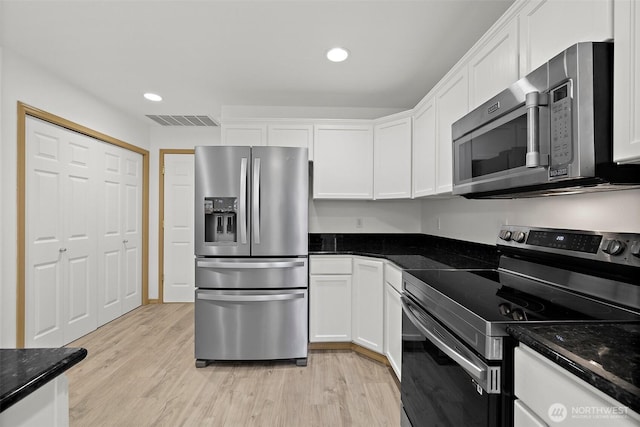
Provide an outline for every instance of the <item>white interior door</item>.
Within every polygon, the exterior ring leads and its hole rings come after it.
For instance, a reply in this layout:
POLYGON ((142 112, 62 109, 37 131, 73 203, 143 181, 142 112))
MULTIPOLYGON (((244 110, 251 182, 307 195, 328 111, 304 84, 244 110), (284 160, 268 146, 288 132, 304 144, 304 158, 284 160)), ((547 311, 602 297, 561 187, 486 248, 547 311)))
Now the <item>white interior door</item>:
POLYGON ((86 136, 65 130, 67 138, 64 149, 66 153, 65 159, 67 172, 64 176, 64 196, 65 244, 62 259, 65 265, 63 269, 65 273, 64 316, 65 323, 64 344, 73 341, 97 328, 96 283, 97 279, 97 242, 95 206, 95 193, 93 189, 96 184, 96 150, 95 141, 86 136))
POLYGON ((194 156, 190 154, 166 154, 164 158, 164 225, 163 302, 193 302, 195 288, 194 269, 194 156))
POLYGON ((100 261, 98 287, 98 324, 102 325, 120 316, 122 312, 122 280, 124 276, 123 257, 124 237, 122 231, 121 216, 123 195, 122 197, 122 189, 123 151, 118 147, 101 143, 100 149, 98 202, 97 204, 99 219, 98 232, 100 261))
POLYGON ((90 215, 88 210, 93 209, 94 164, 95 160, 92 141, 86 137, 37 119, 29 117, 26 122, 26 272, 25 331, 26 347, 55 347, 63 345, 96 328, 96 304, 95 285, 97 274, 95 215, 90 215))
POLYGON ((123 305, 121 314, 132 310, 142 304, 142 225, 141 221, 142 215, 142 156, 137 153, 122 149, 123 155, 123 209, 121 213, 123 217, 122 223, 123 227, 123 274, 122 285, 123 305))
POLYGON ((101 260, 99 268, 98 289, 98 324, 102 325, 141 305, 142 275, 142 251, 141 220, 142 198, 142 156, 119 147, 101 142, 100 146, 99 189, 99 197, 97 205, 99 249, 101 260))

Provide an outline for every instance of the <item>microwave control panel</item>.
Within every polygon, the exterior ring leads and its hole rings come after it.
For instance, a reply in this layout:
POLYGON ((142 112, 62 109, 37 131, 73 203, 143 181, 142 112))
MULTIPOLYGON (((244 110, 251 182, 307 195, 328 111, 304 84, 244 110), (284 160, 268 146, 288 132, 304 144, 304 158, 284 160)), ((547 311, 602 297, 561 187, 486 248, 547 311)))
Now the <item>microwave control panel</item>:
POLYGON ((549 100, 550 106, 550 129, 551 133, 550 150, 550 159, 549 178, 560 178, 568 175, 568 165, 572 160, 573 155, 572 132, 572 107, 571 82, 569 81, 551 91, 549 100))

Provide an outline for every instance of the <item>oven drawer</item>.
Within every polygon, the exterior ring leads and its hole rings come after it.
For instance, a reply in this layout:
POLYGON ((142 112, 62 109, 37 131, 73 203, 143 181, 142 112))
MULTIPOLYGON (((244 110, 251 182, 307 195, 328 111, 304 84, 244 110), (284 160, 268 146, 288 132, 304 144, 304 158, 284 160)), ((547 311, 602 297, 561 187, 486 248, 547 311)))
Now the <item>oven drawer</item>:
POLYGON ((257 290, 220 290, 196 289, 195 306, 195 358, 202 360, 262 360, 307 358, 308 329, 307 320, 308 294, 307 289, 257 290))

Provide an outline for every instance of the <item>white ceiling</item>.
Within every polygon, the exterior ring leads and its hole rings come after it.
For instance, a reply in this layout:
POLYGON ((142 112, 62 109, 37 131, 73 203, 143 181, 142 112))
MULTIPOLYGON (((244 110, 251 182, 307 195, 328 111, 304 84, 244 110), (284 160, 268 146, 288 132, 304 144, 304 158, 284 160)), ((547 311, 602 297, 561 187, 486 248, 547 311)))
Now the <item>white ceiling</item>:
POLYGON ((445 0, 381 1, 347 0, 340 1, 306 0, 273 1, 165 0, 114 1, 2 0, 1 40, 4 47, 20 54, 126 113, 152 124, 145 114, 204 114, 219 119, 222 105, 395 108, 412 108, 511 4, 514 0, 445 0), (343 46, 351 50, 351 56, 345 63, 335 64, 325 60, 325 51, 334 46, 343 46), (165 98, 160 104, 143 100, 142 94, 148 91, 159 93, 165 98))

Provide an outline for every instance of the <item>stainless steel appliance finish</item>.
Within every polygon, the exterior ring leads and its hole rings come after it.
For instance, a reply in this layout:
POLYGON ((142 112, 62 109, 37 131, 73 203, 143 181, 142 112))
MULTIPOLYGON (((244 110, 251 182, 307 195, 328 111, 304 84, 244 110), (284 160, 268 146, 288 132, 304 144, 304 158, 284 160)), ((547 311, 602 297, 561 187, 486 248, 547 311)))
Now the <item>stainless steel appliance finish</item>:
POLYGON ((453 193, 471 198, 490 197, 523 197, 572 191, 587 191, 608 189, 620 184, 636 186, 640 184, 640 165, 616 165, 612 159, 612 91, 613 43, 584 42, 572 46, 463 117, 452 125, 453 151, 453 193))
POLYGON ((238 147, 202 146, 195 149, 195 276, 196 288, 195 323, 195 348, 196 366, 201 367, 214 360, 248 360, 293 359, 300 365, 306 365, 308 337, 307 327, 308 249, 308 154, 307 148, 273 147, 238 147))
POLYGON ((200 289, 196 290, 195 313, 195 333, 198 338, 195 342, 195 352, 197 360, 241 360, 294 359, 307 360, 307 321, 308 289, 298 289, 264 290, 224 290, 200 289))
POLYGON ((403 409, 408 420, 413 420, 415 425, 453 426, 462 425, 492 426, 510 426, 512 421, 512 340, 506 332, 507 325, 524 322, 640 322, 640 234, 586 231, 514 226, 503 226, 496 241, 502 253, 498 270, 407 270, 403 272, 403 358, 401 390, 403 409), (415 328, 413 333, 405 333, 405 323, 415 328))

